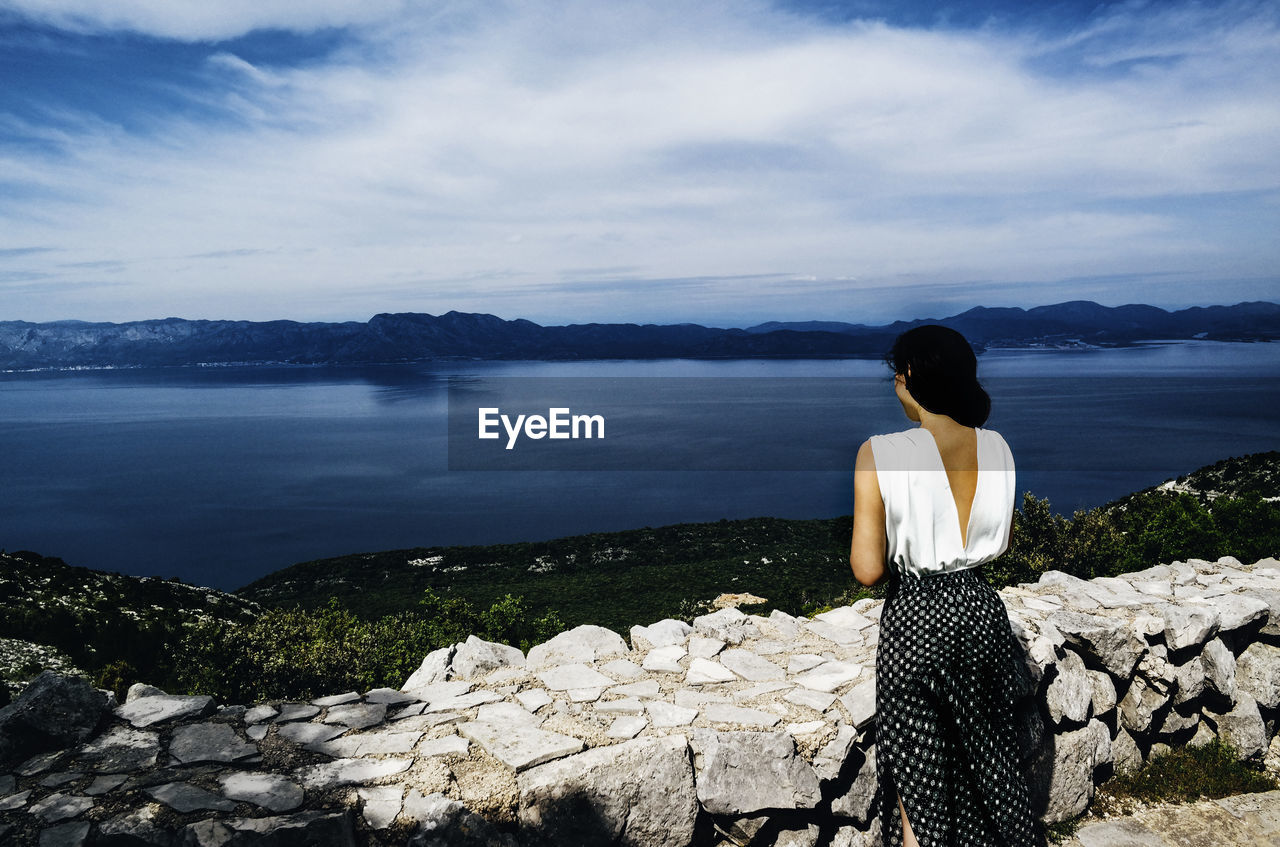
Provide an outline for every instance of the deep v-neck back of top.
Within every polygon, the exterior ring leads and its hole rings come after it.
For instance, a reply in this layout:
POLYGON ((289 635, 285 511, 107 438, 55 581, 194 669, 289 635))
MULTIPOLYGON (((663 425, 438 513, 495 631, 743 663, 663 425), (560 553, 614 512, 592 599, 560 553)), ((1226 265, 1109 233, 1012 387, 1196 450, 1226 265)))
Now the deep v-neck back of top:
POLYGON ((902 572, 918 575, 959 570, 989 561, 1004 552, 1015 499, 1016 483, 1014 463, 1008 445, 997 431, 976 427, 978 477, 970 507, 967 524, 962 530, 957 506, 937 442, 929 431, 919 427, 896 433, 874 436, 870 439, 881 496, 884 501, 888 565, 902 572))

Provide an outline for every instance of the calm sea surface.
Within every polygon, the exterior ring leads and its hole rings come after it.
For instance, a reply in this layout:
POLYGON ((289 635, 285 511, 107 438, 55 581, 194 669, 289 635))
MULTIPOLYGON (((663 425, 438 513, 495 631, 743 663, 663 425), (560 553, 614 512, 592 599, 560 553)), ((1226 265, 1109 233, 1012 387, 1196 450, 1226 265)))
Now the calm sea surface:
MULTIPOLYGON (((668 361, 476 363, 356 368, 193 368, 0 374, 0 547, 58 556, 73 564, 140 575, 178 576, 187 581, 230 590, 294 562, 349 553, 406 547, 538 540, 586 532, 755 516, 826 517, 852 513, 852 458, 867 435, 909 428, 881 363, 868 361, 668 361), (480 443, 470 397, 529 413, 569 404, 575 413, 601 412, 606 420, 606 439, 596 443, 524 439, 505 452, 505 439, 480 443)), ((1069 514, 1233 455, 1280 448, 1280 345, 1190 342, 1101 351, 991 351, 980 358, 980 375, 994 399, 989 426, 1006 436, 1018 464, 1018 488, 1049 499, 1055 511, 1069 514)))

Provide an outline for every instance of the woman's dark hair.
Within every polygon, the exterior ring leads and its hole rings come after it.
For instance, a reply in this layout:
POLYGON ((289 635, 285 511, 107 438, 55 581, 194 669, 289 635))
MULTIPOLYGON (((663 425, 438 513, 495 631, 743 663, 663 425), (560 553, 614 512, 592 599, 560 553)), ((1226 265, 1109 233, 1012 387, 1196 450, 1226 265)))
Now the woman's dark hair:
POLYGON ((946 415, 962 425, 976 427, 986 422, 990 412, 990 398, 976 378, 977 360, 971 346, 961 333, 948 327, 932 324, 915 327, 899 335, 884 360, 896 373, 906 375, 906 388, 913 398, 924 408, 932 413, 946 415))

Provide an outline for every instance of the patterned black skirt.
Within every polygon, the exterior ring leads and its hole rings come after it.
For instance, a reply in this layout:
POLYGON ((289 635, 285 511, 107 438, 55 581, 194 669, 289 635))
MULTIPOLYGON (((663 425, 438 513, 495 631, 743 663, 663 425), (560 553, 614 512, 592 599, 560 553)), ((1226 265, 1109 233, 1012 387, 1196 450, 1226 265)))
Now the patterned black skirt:
POLYGON ((879 780, 881 828, 885 847, 902 847, 903 831, 898 804, 899 794, 920 847, 1038 847, 1045 843, 1042 828, 1032 815, 1028 789, 1021 767, 1015 708, 1035 689, 1020 646, 1012 632, 1005 605, 977 567, 921 577, 893 572, 882 611, 876 660, 877 684, 876 754, 879 780))

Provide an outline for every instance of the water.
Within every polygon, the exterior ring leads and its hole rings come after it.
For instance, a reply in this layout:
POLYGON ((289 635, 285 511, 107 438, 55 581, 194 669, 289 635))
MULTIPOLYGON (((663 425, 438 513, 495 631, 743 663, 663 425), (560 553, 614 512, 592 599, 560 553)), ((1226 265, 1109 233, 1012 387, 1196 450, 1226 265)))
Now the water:
MULTIPOLYGON (((544 539, 586 532, 766 515, 804 519, 849 514, 852 509, 852 459, 867 435, 914 426, 901 413, 882 364, 866 361, 668 361, 479 363, 353 368, 195 368, 0 374, 0 546, 58 556, 73 564, 140 575, 177 576, 186 581, 230 590, 294 562, 370 550, 544 539), (592 397, 609 415, 604 442, 521 442, 518 448, 475 454, 474 421, 460 398, 515 385, 544 409, 570 398, 575 412, 592 397), (509 467, 526 470, 462 470, 458 467, 509 467)), ((1005 434, 1019 464, 1018 488, 1050 499, 1055 511, 1069 514, 1227 457, 1280 447, 1280 345, 1191 342, 1102 351, 990 351, 980 359, 980 372, 994 400, 989 426, 1005 434)))

